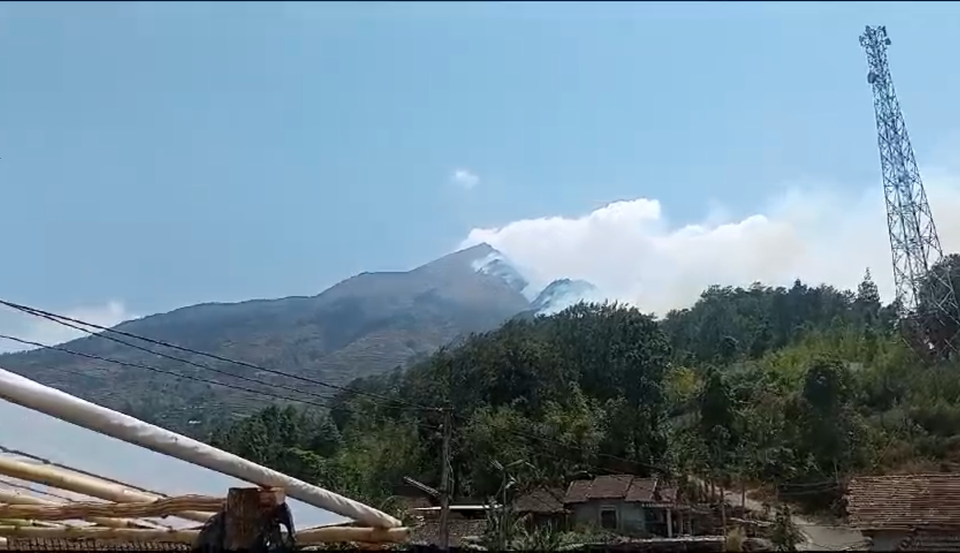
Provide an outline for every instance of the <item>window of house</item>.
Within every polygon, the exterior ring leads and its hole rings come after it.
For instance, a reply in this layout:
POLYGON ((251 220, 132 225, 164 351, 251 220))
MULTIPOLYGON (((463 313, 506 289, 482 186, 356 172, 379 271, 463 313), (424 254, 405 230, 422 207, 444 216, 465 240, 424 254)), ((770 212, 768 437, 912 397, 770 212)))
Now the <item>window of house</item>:
POLYGON ((612 508, 602 508, 600 511, 600 525, 602 529, 609 530, 616 530, 618 527, 618 518, 616 509, 612 508))

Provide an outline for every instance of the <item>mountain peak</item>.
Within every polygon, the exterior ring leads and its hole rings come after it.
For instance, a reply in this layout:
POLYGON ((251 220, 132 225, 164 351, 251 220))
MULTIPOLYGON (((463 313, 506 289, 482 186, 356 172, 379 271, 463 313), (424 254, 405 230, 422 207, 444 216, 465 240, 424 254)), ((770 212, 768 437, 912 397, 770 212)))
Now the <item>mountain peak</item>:
POLYGON ((450 253, 436 259, 418 267, 412 270, 418 272, 432 272, 438 270, 448 270, 452 267, 470 267, 474 261, 481 259, 492 254, 499 254, 499 252, 488 244, 481 243, 470 247, 450 253))
POLYGON ((533 309, 537 314, 546 315, 556 313, 581 302, 592 302, 601 301, 601 295, 596 286, 587 281, 564 278, 555 280, 542 290, 532 303, 533 309))
POLYGON ((512 264, 505 255, 485 242, 451 253, 415 269, 413 272, 424 274, 464 275, 468 273, 481 275, 498 280, 517 293, 522 293, 528 286, 528 281, 512 264))
POLYGON ((501 253, 486 242, 482 242, 459 251, 459 252, 466 253, 468 252, 472 254, 481 255, 487 255, 493 253, 501 253))

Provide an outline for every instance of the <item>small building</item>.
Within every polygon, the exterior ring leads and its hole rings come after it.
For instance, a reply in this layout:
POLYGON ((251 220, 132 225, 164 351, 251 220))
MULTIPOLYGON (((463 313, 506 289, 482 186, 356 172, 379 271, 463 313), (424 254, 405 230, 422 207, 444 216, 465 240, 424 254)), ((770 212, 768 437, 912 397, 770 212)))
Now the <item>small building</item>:
POLYGON ((528 517, 528 522, 531 526, 542 527, 551 527, 555 529, 567 529, 569 521, 568 517, 569 513, 564 504, 565 489, 559 488, 551 488, 547 487, 534 490, 515 499, 513 503, 513 510, 517 513, 528 517))
POLYGON ((660 536, 669 537, 690 532, 689 516, 683 516, 687 509, 677 501, 677 490, 669 486, 659 477, 642 478, 631 475, 606 475, 587 480, 578 480, 571 482, 564 496, 563 505, 571 514, 571 522, 575 525, 591 526, 625 535, 642 536, 660 536))
POLYGON ((866 537, 870 543, 868 549, 872 551, 960 551, 960 473, 936 473, 931 474, 897 475, 854 477, 849 484, 846 497, 848 522, 866 537))

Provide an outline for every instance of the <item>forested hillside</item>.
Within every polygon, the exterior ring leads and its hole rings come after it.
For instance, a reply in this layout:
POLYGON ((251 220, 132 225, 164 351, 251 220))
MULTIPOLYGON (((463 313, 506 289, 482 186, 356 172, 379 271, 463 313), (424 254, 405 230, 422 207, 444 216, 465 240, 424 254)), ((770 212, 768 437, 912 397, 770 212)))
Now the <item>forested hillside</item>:
MULTIPOLYGON (((537 482, 558 481, 579 473, 613 471, 692 473, 726 480, 780 486, 783 498, 792 494, 826 502, 836 499, 838 483, 851 474, 887 470, 951 470, 960 459, 960 367, 956 362, 922 363, 896 333, 895 309, 883 304, 868 273, 855 293, 797 282, 791 287, 709 288, 692 308, 669 313, 661 321, 624 305, 577 305, 554 316, 512 320, 497 330, 471 337, 455 347, 443 349, 404 372, 357 380, 334 400, 328 413, 300 411, 293 407, 271 407, 251 417, 217 429, 210 438, 213 443, 251 459, 373 502, 385 499, 404 475, 435 485, 439 483, 441 406, 453 409, 452 473, 457 496, 484 497, 496 491, 502 479, 493 462, 527 461, 516 471, 537 482)), ((960 267, 954 256, 948 266, 960 267)))

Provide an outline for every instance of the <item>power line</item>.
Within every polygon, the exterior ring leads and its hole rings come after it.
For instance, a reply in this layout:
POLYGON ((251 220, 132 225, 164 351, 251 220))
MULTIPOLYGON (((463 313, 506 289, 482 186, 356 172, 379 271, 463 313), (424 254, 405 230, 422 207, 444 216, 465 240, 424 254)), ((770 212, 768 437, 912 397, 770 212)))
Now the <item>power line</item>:
POLYGON ((75 318, 0 299, 0 304, 36 317, 43 318, 88 334, 112 341, 155 355, 243 380, 278 387, 324 399, 328 398, 315 393, 306 392, 297 388, 268 383, 217 369, 208 365, 158 352, 114 337, 103 333, 110 333, 173 349, 264 372, 294 379, 351 394, 391 403, 399 403, 420 409, 437 411, 437 408, 423 406, 397 399, 361 391, 282 371, 272 369, 251 363, 197 350, 119 330, 109 328, 75 318), (96 329, 102 332, 94 332, 82 326, 96 329))
MULTIPOLYGON (((0 339, 5 339, 26 345, 50 349, 77 356, 132 368, 136 368, 167 375, 177 378, 190 380, 233 389, 254 395, 261 396, 308 405, 325 409, 331 409, 330 405, 303 399, 287 397, 265 391, 233 385, 157 368, 146 364, 128 362, 101 356, 76 351, 60 346, 50 346, 37 342, 7 335, 0 333, 0 339)), ((418 426, 425 429, 437 431, 441 428, 422 421, 412 421, 418 426)), ((64 370, 67 374, 95 378, 99 375, 75 371, 64 370)), ((355 414, 355 409, 346 405, 338 405, 338 407, 355 414)), ((5 448, 1 445, 0 452, 5 448)), ((62 370, 57 368, 53 370, 62 370)), ((268 383, 264 385, 273 385, 268 383)))
MULTIPOLYGON (((270 397, 285 401, 292 401, 329 409, 329 405, 302 399, 288 397, 273 393, 211 380, 157 368, 146 364, 122 361, 101 356, 81 352, 60 346, 53 346, 0 333, 0 338, 18 343, 57 351, 85 358, 114 364, 131 368, 136 368, 174 377, 232 389, 248 393, 270 397)), ((273 386, 272 384, 237 376, 223 371, 214 371, 266 385, 273 386)), ((81 376, 94 377, 94 375, 77 371, 66 371, 67 373, 81 376)))

